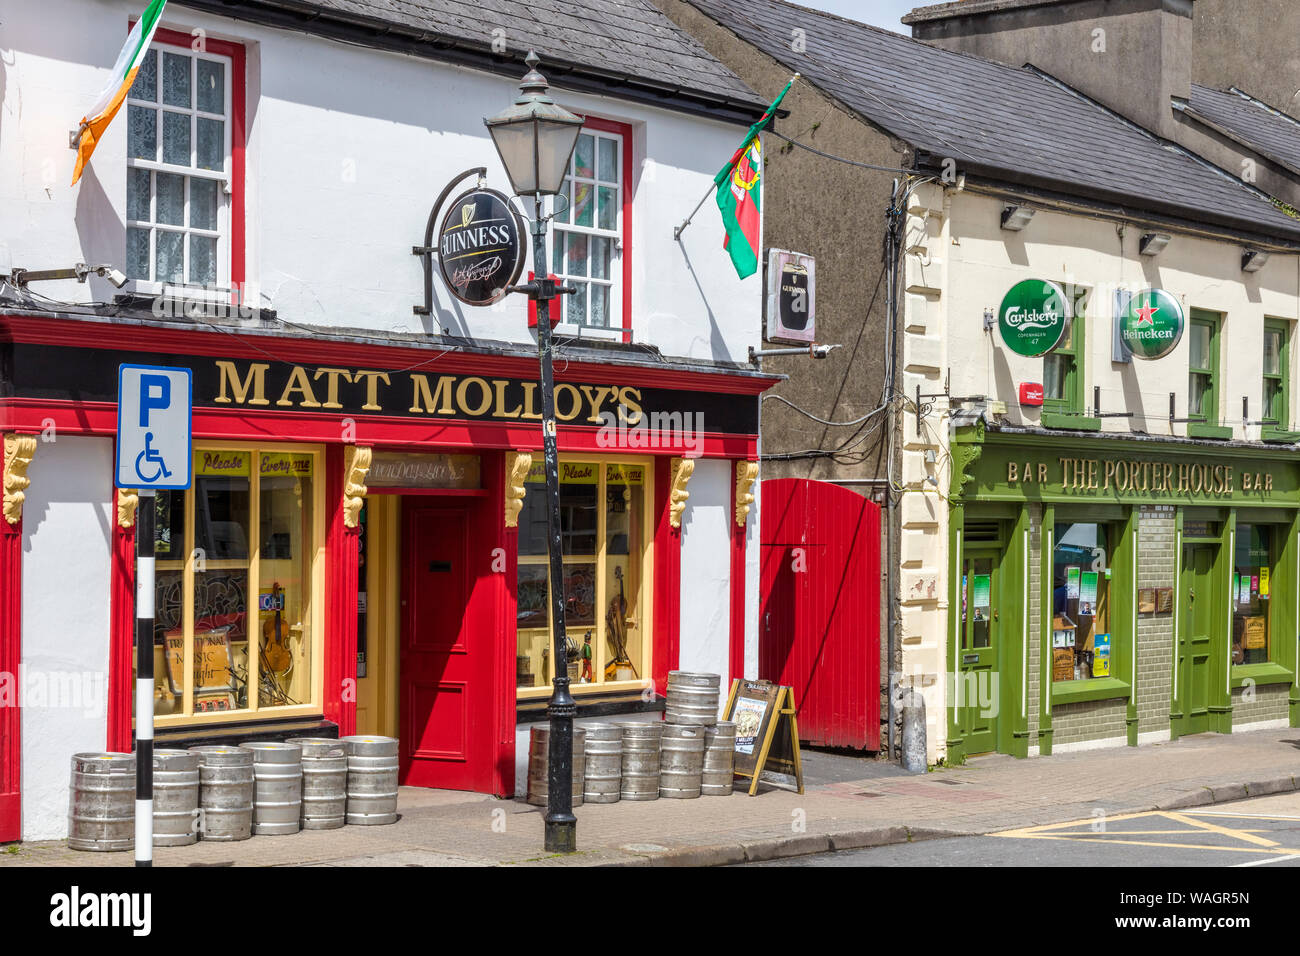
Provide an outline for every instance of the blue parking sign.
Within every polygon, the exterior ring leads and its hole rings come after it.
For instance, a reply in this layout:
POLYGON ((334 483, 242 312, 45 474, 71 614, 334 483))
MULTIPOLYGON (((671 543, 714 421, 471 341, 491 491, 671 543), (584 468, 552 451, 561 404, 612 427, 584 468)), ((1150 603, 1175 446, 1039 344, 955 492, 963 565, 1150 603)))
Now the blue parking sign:
POLYGON ((123 488, 169 490, 182 490, 190 488, 192 467, 192 372, 185 368, 132 365, 121 365, 119 369, 119 391, 117 433, 116 487, 123 488))

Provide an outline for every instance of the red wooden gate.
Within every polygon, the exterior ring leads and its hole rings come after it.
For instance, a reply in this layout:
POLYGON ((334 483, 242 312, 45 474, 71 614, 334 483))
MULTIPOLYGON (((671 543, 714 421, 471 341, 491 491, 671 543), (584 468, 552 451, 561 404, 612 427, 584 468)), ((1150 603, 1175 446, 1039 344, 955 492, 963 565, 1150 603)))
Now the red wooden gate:
POLYGON ((800 739, 817 746, 879 750, 880 725, 880 571, 881 525, 880 508, 859 494, 834 484, 802 479, 775 479, 762 482, 761 502, 762 622, 759 661, 760 677, 793 687, 798 708, 800 739))

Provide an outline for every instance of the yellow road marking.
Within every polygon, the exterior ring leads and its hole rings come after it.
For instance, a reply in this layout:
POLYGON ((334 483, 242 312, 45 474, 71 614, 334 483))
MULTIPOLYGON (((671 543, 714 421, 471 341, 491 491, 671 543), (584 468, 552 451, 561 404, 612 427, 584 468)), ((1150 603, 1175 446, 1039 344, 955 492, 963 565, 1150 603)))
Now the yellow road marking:
POLYGON ((1300 821, 1300 816, 1273 815, 1261 814, 1239 813, 1224 811, 1189 811, 1181 811, 1190 816, 1218 816, 1231 818, 1254 819, 1280 821, 1300 821))
POLYGON ((1162 815, 1168 819, 1180 822, 1234 839, 1238 839, 1264 847, 1277 847, 1278 843, 1242 830, 1235 830, 1204 820, 1200 820, 1174 812, 1163 812, 1162 815))
POLYGON ((1268 848, 1239 846, 1221 846, 1154 841, 1139 841, 1114 838, 1106 838, 1106 834, 1096 834, 1102 839, 1088 839, 1084 837, 1059 834, 995 833, 990 836, 1012 836, 1023 839, 1058 840, 1073 840, 1079 842, 1089 842, 1105 844, 1120 844, 1179 849, 1192 849, 1261 854, 1287 854, 1300 852, 1296 850, 1277 847, 1268 848))

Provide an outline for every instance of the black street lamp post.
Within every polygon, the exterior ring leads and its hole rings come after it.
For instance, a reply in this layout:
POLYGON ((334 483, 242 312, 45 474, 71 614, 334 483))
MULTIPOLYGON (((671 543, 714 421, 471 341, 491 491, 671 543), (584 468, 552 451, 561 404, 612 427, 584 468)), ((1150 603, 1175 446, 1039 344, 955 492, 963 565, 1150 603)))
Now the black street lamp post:
POLYGON ((559 485, 550 312, 551 301, 560 295, 575 291, 550 279, 546 240, 547 219, 543 215, 543 197, 560 193, 583 120, 554 103, 547 93, 547 80, 537 71, 538 57, 531 51, 526 59, 529 71, 521 80, 520 93, 513 106, 485 121, 517 196, 533 195, 535 215, 532 222, 534 277, 530 283, 512 288, 536 301, 548 532, 549 575, 553 630, 553 692, 549 702, 548 798, 545 819, 545 850, 564 853, 576 851, 576 818, 572 810, 573 722, 577 707, 569 689, 559 498, 559 485))

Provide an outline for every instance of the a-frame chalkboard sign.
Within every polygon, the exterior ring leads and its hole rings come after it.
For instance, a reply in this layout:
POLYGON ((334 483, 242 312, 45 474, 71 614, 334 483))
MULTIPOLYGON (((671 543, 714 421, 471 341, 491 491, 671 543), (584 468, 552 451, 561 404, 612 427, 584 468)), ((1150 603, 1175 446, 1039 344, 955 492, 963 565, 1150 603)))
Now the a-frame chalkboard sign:
POLYGON ((776 775, 793 778, 798 793, 804 793, 793 688, 766 681, 733 680, 723 718, 736 723, 734 774, 750 780, 749 795, 756 794, 760 779, 765 774, 769 775, 762 782, 789 788, 788 781, 772 778, 776 775))

